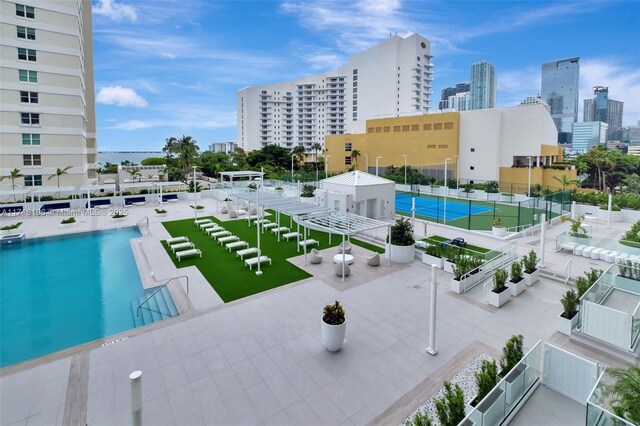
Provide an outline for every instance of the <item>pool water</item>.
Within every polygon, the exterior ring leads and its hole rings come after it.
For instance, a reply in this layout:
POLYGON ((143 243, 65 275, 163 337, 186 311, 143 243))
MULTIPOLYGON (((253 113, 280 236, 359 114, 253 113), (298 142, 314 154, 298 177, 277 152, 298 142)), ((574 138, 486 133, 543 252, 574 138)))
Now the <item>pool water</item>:
MULTIPOLYGON (((436 218, 439 220, 444 220, 444 197, 435 198, 419 197, 415 197, 415 204, 416 214, 436 218)), ((446 204, 446 217, 448 221, 458 219, 469 216, 469 201, 457 202, 448 197, 446 204)), ((395 206, 396 212, 411 214, 412 198, 410 195, 402 194, 396 194, 395 206)), ((489 212, 493 210, 491 207, 480 205, 476 203, 471 203, 471 215, 479 214, 489 212)))
POLYGON ((130 239, 142 236, 137 228, 133 227, 63 236, 26 240, 21 244, 0 248, 0 367, 27 360, 127 330, 135 327, 132 303, 145 295, 130 245, 130 239))

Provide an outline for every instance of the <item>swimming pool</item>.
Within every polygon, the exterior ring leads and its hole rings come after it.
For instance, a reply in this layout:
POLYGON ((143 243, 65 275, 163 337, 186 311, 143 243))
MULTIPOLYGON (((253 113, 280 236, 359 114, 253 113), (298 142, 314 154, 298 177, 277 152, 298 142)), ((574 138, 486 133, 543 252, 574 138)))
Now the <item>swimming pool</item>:
POLYGON ((107 336, 135 327, 132 305, 146 294, 143 288, 130 245, 130 239, 142 236, 137 228, 132 227, 64 236, 33 239, 14 246, 7 246, 0 248, 0 366, 2 367, 44 355, 107 336))
MULTIPOLYGON (((417 196, 415 199, 415 204, 416 214, 436 218, 439 220, 444 220, 444 200, 441 196, 437 199, 417 196)), ((469 216, 469 202, 457 202, 449 198, 446 202, 446 219, 449 221, 469 216)), ((396 194, 395 206, 396 212, 411 214, 412 198, 410 195, 402 194, 396 194)), ((479 214, 489 212, 493 210, 491 207, 480 205, 476 203, 471 203, 471 215, 479 214)))

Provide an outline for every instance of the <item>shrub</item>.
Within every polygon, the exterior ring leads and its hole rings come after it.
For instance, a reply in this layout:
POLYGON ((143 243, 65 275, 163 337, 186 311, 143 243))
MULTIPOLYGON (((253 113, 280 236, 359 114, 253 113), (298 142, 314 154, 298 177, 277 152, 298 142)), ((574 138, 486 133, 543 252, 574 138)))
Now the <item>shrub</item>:
POLYGON ((300 196, 303 197, 310 198, 308 197, 313 197, 315 192, 315 187, 312 185, 307 184, 303 186, 302 191, 300 196))
POLYGON ((589 282, 586 277, 581 276, 577 278, 576 285, 577 299, 581 298, 588 290, 591 286, 589 282))
POLYGON ((511 264, 511 282, 516 283, 522 280, 523 277, 522 272, 522 267, 521 263, 516 261, 511 264))
POLYGON ((247 185, 247 187, 254 190, 257 189, 257 185, 255 183, 251 183, 247 185))
POLYGON ((497 369, 496 361, 491 361, 483 360, 481 367, 481 370, 474 373, 477 386, 476 404, 477 404, 488 395, 498 382, 497 369))
POLYGON ((453 266, 454 279, 460 280, 462 276, 468 273, 470 269, 470 264, 469 259, 465 256, 458 256, 455 261, 455 263, 453 266))
POLYGON ((576 305, 578 304, 579 300, 577 293, 573 290, 568 290, 561 299, 561 302, 563 306, 563 311, 562 316, 567 319, 571 319, 577 314, 577 310, 576 305))
POLYGON ((502 196, 508 197, 512 197, 515 195, 512 193, 501 193, 502 196))
POLYGON ((570 219, 570 229, 569 234, 576 237, 580 237, 583 238, 588 237, 586 230, 582 227, 582 222, 584 218, 583 216, 582 216, 575 219, 570 219))
POLYGON ((490 181, 486 183, 486 192, 489 193, 498 193, 499 191, 499 183, 496 181, 490 181))
POLYGON ((156 208, 155 211, 158 214, 166 214, 167 212, 167 210, 161 209, 156 208))
POLYGON ((495 292, 499 292, 503 290, 505 288, 505 284, 507 279, 507 273, 504 269, 500 268, 498 268, 497 270, 496 268, 493 278, 493 285, 494 283, 493 289, 495 292))
POLYGON ((333 305, 330 304, 325 306, 323 310, 323 321, 328 324, 333 325, 339 325, 345 322, 345 312, 339 301, 336 300, 333 305))
POLYGON ((192 205, 189 206, 193 209, 199 210, 204 209, 204 206, 200 205, 196 205, 195 207, 192 205))
POLYGON ((68 217, 70 218, 65 219, 60 222, 62 224, 69 224, 77 222, 75 221, 77 220, 73 217, 68 217))
POLYGON ((493 222, 493 226, 496 227, 504 227, 503 223, 501 219, 502 218, 496 218, 493 222))
POLYGON ((612 368, 607 369, 607 375, 614 379, 614 383, 605 387, 604 395, 610 399, 613 412, 618 416, 628 420, 633 424, 640 424, 640 404, 637 402, 640 401, 640 366, 631 366, 626 369, 612 368))
POLYGON ((536 251, 532 249, 529 253, 528 255, 523 256, 522 263, 525 273, 530 274, 531 274, 537 270, 536 266, 538 261, 537 256, 535 252, 536 251))
POLYGON ((112 214, 112 218, 116 219, 121 218, 123 218, 127 216, 126 214, 121 213, 117 213, 113 215, 112 214))
POLYGON ((149 190, 147 189, 141 189, 139 193, 141 195, 145 195, 149 193, 149 190))
POLYGON ((438 418, 442 426, 456 426, 465 418, 465 404, 463 391, 457 383, 452 387, 451 383, 445 380, 444 385, 444 394, 442 399, 435 398, 434 402, 438 418))
POLYGON ((418 411, 411 420, 405 425, 409 426, 432 426, 432 421, 426 414, 421 411, 418 411))
POLYGON ((282 191, 283 189, 283 188, 279 186, 274 188, 276 189, 274 190, 278 191, 282 191))
POLYGON ((500 375, 503 377, 511 371, 515 365, 524 357, 523 346, 523 341, 524 339, 522 335, 513 335, 506 343, 502 351, 502 357, 500 361, 500 366, 501 370, 500 375))
POLYGON ((623 235, 622 240, 626 241, 639 242, 640 242, 640 220, 638 221, 632 225, 630 229, 623 235))
MULTIPOLYGON (((187 182, 188 188, 187 192, 192 193, 194 192, 194 184, 193 180, 191 180, 187 182)), ((196 193, 201 191, 201 187, 200 182, 195 181, 195 191, 196 193)))
POLYGON ((0 230, 11 230, 19 228, 22 224, 24 222, 18 222, 16 223, 11 225, 3 226, 0 230))
POLYGON ((396 220, 395 224, 391 226, 390 235, 390 243, 394 245, 403 246, 409 246, 414 245, 415 241, 413 237, 413 229, 411 224, 408 218, 406 219, 400 218, 396 220))

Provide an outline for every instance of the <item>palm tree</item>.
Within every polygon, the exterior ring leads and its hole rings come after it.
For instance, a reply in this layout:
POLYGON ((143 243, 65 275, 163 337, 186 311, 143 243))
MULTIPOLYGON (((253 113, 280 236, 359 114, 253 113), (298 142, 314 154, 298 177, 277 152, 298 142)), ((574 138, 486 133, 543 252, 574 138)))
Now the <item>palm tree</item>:
POLYGON ((195 159, 198 155, 199 148, 197 144, 197 141, 190 136, 183 136, 176 141, 176 151, 182 165, 183 171, 187 174, 195 159))
POLYGON ((57 168, 55 174, 49 176, 48 180, 50 180, 54 178, 55 176, 57 179, 57 187, 60 188, 60 176, 64 174, 67 174, 67 171, 73 167, 71 166, 66 166, 65 168, 61 169, 62 168, 57 168))
POLYGON ((105 168, 99 167, 95 169, 95 171, 98 176, 98 184, 100 184, 100 177, 103 173, 104 175, 104 169, 105 168))
POLYGON ((636 366, 632 366, 626 369, 621 369, 613 368, 607 369, 607 374, 615 380, 614 384, 606 386, 604 395, 612 397, 611 406, 615 414, 629 421, 634 424, 640 424, 640 367, 636 366))
POLYGON ((559 182, 563 190, 566 190, 567 187, 571 185, 575 185, 579 184, 579 181, 574 179, 569 179, 567 175, 568 174, 564 174, 559 177, 557 176, 553 176, 553 179, 559 182))
POLYGON ((137 167, 134 167, 129 170, 127 170, 127 174, 128 172, 131 176, 133 180, 133 182, 135 182, 135 178, 136 176, 140 177, 141 176, 141 172, 140 171, 137 167))
POLYGON ((321 144, 317 142, 316 142, 314 143, 313 143, 311 148, 314 150, 314 159, 316 171, 316 182, 318 179, 318 172, 319 174, 318 167, 318 151, 322 150, 322 148, 323 148, 321 144))
POLYGON ((11 179, 12 185, 12 190, 15 190, 15 180, 21 177, 23 177, 24 176, 20 173, 21 169, 13 168, 15 169, 11 170, 9 175, 0 177, 0 181, 1 181, 7 178, 11 179))
POLYGON ((355 162, 356 170, 358 167, 358 157, 362 156, 361 155, 361 152, 358 150, 352 150, 351 155, 352 160, 356 161, 355 162))
POLYGON ((299 162, 302 162, 304 158, 305 152, 305 148, 301 145, 297 145, 299 146, 294 147, 292 151, 292 155, 297 158, 299 162))
POLYGON ((176 152, 177 148, 177 139, 174 137, 169 137, 171 138, 166 138, 165 142, 165 146, 162 149, 163 152, 166 153, 167 158, 173 158, 173 154, 176 152))

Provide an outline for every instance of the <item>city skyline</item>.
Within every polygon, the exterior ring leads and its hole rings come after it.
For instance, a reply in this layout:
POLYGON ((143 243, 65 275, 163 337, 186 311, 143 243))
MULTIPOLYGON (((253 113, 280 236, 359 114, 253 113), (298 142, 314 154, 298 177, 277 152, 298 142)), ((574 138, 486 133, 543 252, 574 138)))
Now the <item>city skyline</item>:
POLYGON ((516 106, 524 97, 537 95, 540 90, 540 67, 542 63, 574 56, 581 56, 580 91, 580 118, 583 101, 596 85, 608 86, 612 98, 625 102, 624 125, 634 125, 640 117, 640 51, 633 42, 640 34, 638 22, 640 6, 634 2, 578 3, 497 2, 490 5, 468 2, 462 10, 457 3, 435 4, 359 1, 345 4, 329 1, 299 3, 295 2, 259 2, 237 5, 231 2, 189 2, 189 9, 172 0, 163 2, 94 0, 94 37, 99 150, 160 150, 166 137, 190 134, 205 148, 211 142, 235 139, 235 96, 240 88, 294 79, 327 71, 344 65, 348 57, 395 34, 403 36, 415 32, 431 40, 434 58, 433 107, 437 108, 437 100, 442 89, 468 79, 470 64, 485 59, 495 65, 498 82, 497 106, 516 106), (607 16, 617 19, 615 29, 599 37, 591 36, 593 25, 607 16))

